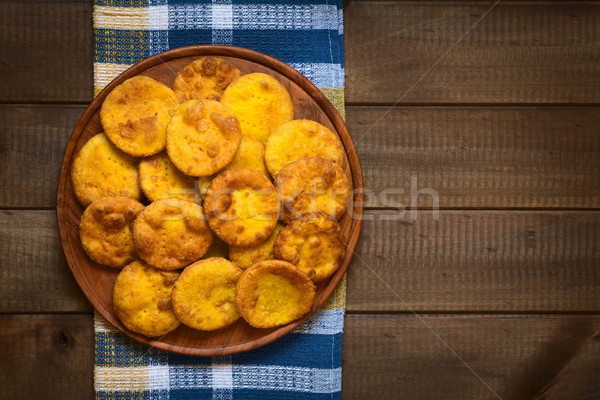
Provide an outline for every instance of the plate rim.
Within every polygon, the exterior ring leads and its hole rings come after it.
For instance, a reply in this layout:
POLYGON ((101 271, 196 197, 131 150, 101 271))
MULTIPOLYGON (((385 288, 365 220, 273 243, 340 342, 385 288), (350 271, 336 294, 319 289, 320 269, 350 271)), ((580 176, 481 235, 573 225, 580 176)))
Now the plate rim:
POLYGON ((321 308, 335 290, 346 273, 353 255, 351 254, 336 273, 328 280, 322 293, 323 301, 318 307, 312 307, 310 312, 301 318, 281 327, 273 328, 265 335, 252 341, 218 348, 200 348, 169 343, 147 337, 116 325, 96 307, 97 298, 93 297, 89 290, 85 290, 81 282, 83 278, 82 270, 74 267, 73 262, 68 254, 68 232, 65 213, 66 181, 69 177, 70 168, 77 141, 94 115, 100 108, 107 95, 124 80, 140 74, 158 65, 182 58, 208 56, 220 56, 237 58, 261 65, 277 72, 293 82, 308 94, 334 126, 345 149, 353 182, 353 213, 350 236, 346 242, 347 251, 354 253, 361 232, 364 209, 364 186, 362 168, 356 147, 344 121, 339 113, 319 88, 297 70, 280 60, 258 51, 236 46, 216 45, 191 45, 176 48, 152 55, 130 66, 110 81, 87 106, 75 125, 69 138, 62 158, 56 193, 56 217, 61 247, 69 268, 80 288, 96 312, 104 317, 108 323, 120 332, 139 342, 159 349, 184 355, 205 356, 226 355, 254 350, 284 336, 303 323, 321 308))

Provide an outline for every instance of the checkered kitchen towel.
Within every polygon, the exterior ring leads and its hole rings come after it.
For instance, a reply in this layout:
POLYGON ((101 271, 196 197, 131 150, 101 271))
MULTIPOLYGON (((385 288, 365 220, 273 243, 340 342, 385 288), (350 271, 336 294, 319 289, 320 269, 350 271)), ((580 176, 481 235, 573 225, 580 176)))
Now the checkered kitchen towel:
MULTIPOLYGON (((96 94, 117 75, 131 65, 150 55, 173 48, 195 44, 222 44, 251 48, 278 58, 300 71, 322 90, 343 116, 343 90, 344 80, 342 14, 342 0, 249 0, 245 1, 227 0, 205 1, 175 0, 95 0, 94 11, 95 50, 94 89, 96 94)), ((341 341, 345 302, 345 278, 324 307, 293 332, 264 347, 245 353, 216 357, 194 357, 177 355, 139 344, 117 331, 99 315, 95 315, 95 390, 97 399, 339 399, 341 386, 341 341)))

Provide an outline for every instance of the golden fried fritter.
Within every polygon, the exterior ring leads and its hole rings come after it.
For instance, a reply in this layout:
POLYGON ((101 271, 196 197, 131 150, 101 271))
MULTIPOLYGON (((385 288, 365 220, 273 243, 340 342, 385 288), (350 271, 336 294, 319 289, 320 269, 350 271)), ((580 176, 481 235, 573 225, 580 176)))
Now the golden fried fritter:
POLYGON ((176 77, 173 85, 173 89, 180 102, 184 102, 188 100, 197 99, 219 100, 225 89, 229 84, 240 77, 240 71, 224 59, 212 57, 204 57, 190 63, 180 71, 176 77))
POLYGON ((294 107, 290 95, 284 86, 271 76, 263 73, 251 73, 240 77, 226 88, 221 98, 221 102, 229 106, 240 121, 242 134, 244 136, 249 137, 264 143, 273 129, 281 124, 294 118, 294 107))
POLYGON ((204 200, 208 191, 210 184, 216 175, 215 173, 214 175, 204 176, 198 178, 197 183, 197 189, 200 194, 201 198, 204 200))
POLYGON ((133 235, 135 248, 140 258, 156 268, 167 270, 172 270, 182 268, 199 259, 206 253, 213 241, 213 235, 205 220, 201 207, 196 204, 176 198, 169 198, 156 201, 147 206, 138 216, 133 225, 133 235))
POLYGON ((265 260, 257 263, 246 269, 238 281, 236 291, 236 303, 238 311, 242 317, 251 325, 258 328, 269 328, 287 324, 307 314, 310 310, 315 298, 316 288, 308 276, 303 272, 288 262, 277 260, 265 260))
POLYGON ((233 159, 224 169, 225 170, 237 168, 245 168, 255 170, 267 177, 270 177, 266 167, 264 159, 264 145, 260 142, 251 138, 246 137, 242 137, 239 147, 233 159))
POLYGON ((279 233, 285 226, 279 223, 278 223, 272 233, 265 241, 249 247, 245 247, 229 246, 229 258, 234 264, 243 269, 246 269, 255 263, 261 261, 272 259, 274 258, 273 253, 273 246, 276 238, 279 233))
POLYGON ((275 241, 273 252, 276 259, 284 260, 295 265, 309 276, 315 283, 324 280, 337 271, 344 259, 345 253, 345 246, 339 223, 329 216, 323 213, 308 213, 293 221, 280 232, 275 241))
POLYGON ((216 173, 232 161, 238 149, 240 141, 240 124, 229 108, 214 100, 189 100, 180 105, 171 119, 167 128, 167 150, 169 157, 175 166, 186 175, 195 176, 206 176, 216 173))
POLYGON ((128 265, 121 270, 116 280, 113 292, 113 299, 115 314, 127 329, 149 337, 155 337, 162 336, 178 327, 180 323, 171 306, 171 293, 179 274, 178 272, 158 270, 138 260, 128 265))
POLYGON ((183 323, 192 328, 204 331, 210 331, 222 328, 229 325, 238 320, 240 316, 237 311, 235 302, 236 284, 243 271, 224 258, 214 257, 198 261, 185 268, 176 283, 172 295, 173 310, 183 323))
POLYGON ((137 160, 116 148, 102 132, 91 138, 80 150, 73 162, 71 169, 71 178, 74 192, 78 200, 84 207, 96 200, 109 196, 124 196, 139 200, 141 195, 137 165, 137 160))
POLYGON ((218 237, 215 236, 212 244, 208 250, 203 256, 202 259, 206 259, 214 257, 228 258, 228 245, 218 237))
POLYGON ((294 219, 306 213, 313 212, 323 212, 339 220, 346 209, 347 199, 351 189, 350 183, 343 170, 336 164, 325 158, 317 157, 296 160, 283 168, 278 175, 275 183, 281 203, 284 222, 289 223, 294 219))
MULTIPOLYGON (((258 171, 259 172, 269 178, 271 178, 266 168, 264 161, 264 145, 256 140, 242 136, 238 149, 234 158, 223 170, 227 170, 237 168, 246 168, 258 171)), ((209 184, 216 175, 211 175, 209 176, 204 176, 199 178, 198 187, 202 198, 204 198, 208 190, 209 184)))
POLYGON ((163 84, 151 78, 144 76, 137 76, 127 80, 112 90, 103 102, 100 112, 101 123, 109 139, 121 150, 136 157, 143 157, 158 153, 165 147, 166 139, 166 128, 172 113, 179 103, 175 94, 172 90, 163 84))
POLYGON ((308 120, 294 120, 285 123, 275 128, 268 138, 265 147, 265 161, 268 169, 272 177, 276 178, 280 170, 288 164, 294 161, 302 158, 321 157, 329 159, 343 168, 344 166, 344 149, 338 136, 326 127, 314 121, 308 120))
POLYGON ((279 204, 274 186, 265 176, 256 171, 248 169, 231 169, 221 173, 214 178, 209 187, 204 203, 204 211, 208 218, 209 225, 215 234, 230 245, 247 247, 264 241, 273 231, 277 223, 279 208, 279 204))
POLYGON ((92 260, 104 265, 120 268, 138 258, 134 246, 130 224, 145 207, 136 200, 125 197, 106 197, 95 201, 86 208, 81 217, 79 232, 83 249, 92 260))
POLYGON ((200 201, 199 196, 195 189, 195 183, 193 178, 186 175, 181 172, 174 166, 165 151, 161 153, 142 159, 138 165, 140 184, 141 188, 144 194, 150 202, 165 198, 176 197, 193 202, 200 201))

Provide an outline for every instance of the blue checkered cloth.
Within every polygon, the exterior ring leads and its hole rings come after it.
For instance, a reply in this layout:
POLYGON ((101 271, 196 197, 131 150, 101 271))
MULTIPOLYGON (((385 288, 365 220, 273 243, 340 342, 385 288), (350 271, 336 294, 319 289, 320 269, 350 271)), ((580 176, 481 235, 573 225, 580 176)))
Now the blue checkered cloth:
MULTIPOLYGON (((95 0, 94 9, 95 52, 94 73, 94 89, 96 94, 116 76, 133 64, 151 55, 173 48, 195 44, 223 44, 250 48, 273 56, 296 68, 320 88, 343 116, 344 59, 343 54, 342 1, 313 0, 277 1, 237 1, 95 0)), ((339 399, 341 388, 341 346, 345 301, 345 278, 327 303, 305 323, 289 334, 268 345, 246 353, 215 357, 195 357, 178 355, 146 346, 132 340, 117 330, 99 315, 95 314, 95 392, 98 399, 339 399)))

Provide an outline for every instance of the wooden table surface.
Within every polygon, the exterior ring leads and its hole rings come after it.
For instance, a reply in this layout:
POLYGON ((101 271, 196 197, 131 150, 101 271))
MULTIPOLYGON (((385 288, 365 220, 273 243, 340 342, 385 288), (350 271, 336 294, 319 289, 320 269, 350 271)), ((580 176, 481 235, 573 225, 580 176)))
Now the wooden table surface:
MULTIPOLYGON (((344 4, 347 122, 360 154, 368 196, 361 240, 348 274, 347 309, 343 339, 343 399, 600 399, 600 2, 568 1, 435 1, 348 1, 344 4)), ((64 148, 77 119, 92 98, 93 50, 92 4, 88 1, 0 1, 0 284, 0 399, 93 399, 93 342, 92 309, 75 282, 65 262, 56 230, 55 189, 64 148)))

